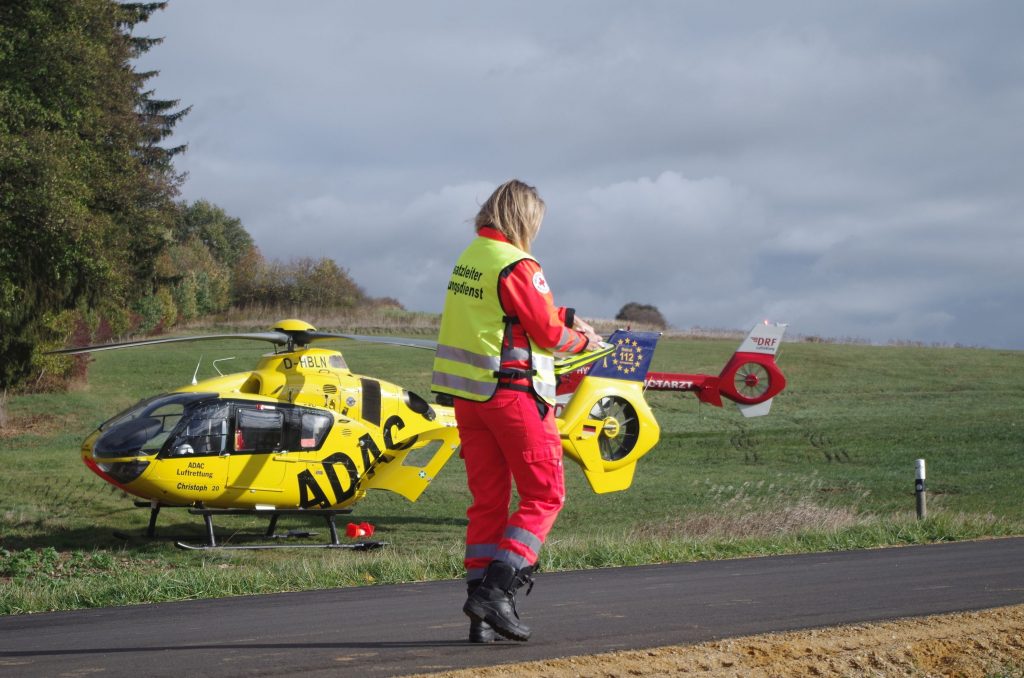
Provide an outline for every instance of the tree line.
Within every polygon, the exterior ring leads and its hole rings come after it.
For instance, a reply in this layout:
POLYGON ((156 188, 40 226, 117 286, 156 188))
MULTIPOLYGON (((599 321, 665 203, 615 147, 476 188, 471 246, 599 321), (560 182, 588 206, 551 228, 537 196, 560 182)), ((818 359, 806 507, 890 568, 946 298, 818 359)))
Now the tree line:
POLYGON ((136 71, 132 62, 162 40, 134 35, 134 30, 167 3, 105 0, 8 0, 0 5, 0 390, 36 382, 44 372, 60 381, 73 367, 42 354, 68 341, 87 344, 133 333, 153 332, 237 305, 285 306, 311 296, 332 307, 352 308, 370 302, 364 291, 331 259, 305 259, 285 263, 265 260, 240 221, 209 201, 181 202, 178 194, 184 178, 173 165, 186 146, 167 144, 175 126, 192 109, 176 100, 157 98, 148 84, 159 71, 136 71))

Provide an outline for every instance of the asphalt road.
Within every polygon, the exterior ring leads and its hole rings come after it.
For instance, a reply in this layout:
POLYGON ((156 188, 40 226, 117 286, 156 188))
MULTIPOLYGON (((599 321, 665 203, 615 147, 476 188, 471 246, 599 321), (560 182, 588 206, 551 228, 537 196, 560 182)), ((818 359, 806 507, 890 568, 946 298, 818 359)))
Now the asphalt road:
POLYGON ((470 644, 464 641, 469 622, 460 611, 465 591, 461 581, 329 590, 6 617, 0 618, 0 675, 25 676, 89 675, 110 676, 185 676, 332 675, 389 676, 610 651, 702 642, 724 637, 969 610, 1024 603, 1024 537, 948 544, 670 565, 540 574, 533 594, 520 600, 520 612, 535 631, 529 643, 470 644))

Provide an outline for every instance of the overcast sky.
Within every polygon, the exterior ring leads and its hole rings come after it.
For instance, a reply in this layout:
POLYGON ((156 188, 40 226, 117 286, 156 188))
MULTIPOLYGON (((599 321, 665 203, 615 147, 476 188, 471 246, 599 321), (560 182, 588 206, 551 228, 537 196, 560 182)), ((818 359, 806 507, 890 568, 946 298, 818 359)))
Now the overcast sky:
POLYGON ((1024 3, 976 1, 668 2, 401 2, 173 0, 135 33, 166 38, 138 62, 137 70, 157 69, 156 95, 193 106, 172 140, 190 146, 176 166, 188 174, 182 198, 210 200, 241 220, 267 258, 333 257, 373 296, 394 296, 410 310, 439 311, 453 261, 470 238, 475 211, 496 185, 513 176, 537 186, 549 209, 535 248, 558 302, 588 317, 611 318, 626 301, 655 304, 674 327, 744 328, 761 319, 790 323, 792 333, 874 341, 907 340, 1024 349, 1024 3))

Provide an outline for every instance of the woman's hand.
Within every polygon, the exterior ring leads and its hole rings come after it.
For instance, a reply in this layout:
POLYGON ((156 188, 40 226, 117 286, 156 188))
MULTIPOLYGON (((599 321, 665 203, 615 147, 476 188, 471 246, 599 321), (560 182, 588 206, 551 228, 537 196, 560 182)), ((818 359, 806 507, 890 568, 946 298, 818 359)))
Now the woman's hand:
POLYGON ((582 333, 589 340, 585 350, 598 350, 603 340, 601 336, 596 333, 590 324, 576 316, 573 323, 573 329, 582 333))
POLYGON ((588 340, 588 343, 585 350, 599 350, 602 346, 603 338, 595 333, 592 328, 588 328, 582 332, 588 340))

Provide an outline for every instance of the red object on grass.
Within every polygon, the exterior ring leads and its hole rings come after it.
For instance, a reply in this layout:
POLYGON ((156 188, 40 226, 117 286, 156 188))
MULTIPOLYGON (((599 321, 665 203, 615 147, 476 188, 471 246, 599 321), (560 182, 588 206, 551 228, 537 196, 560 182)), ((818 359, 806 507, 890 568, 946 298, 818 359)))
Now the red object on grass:
POLYGON ((374 525, 364 522, 359 524, 351 523, 348 524, 346 530, 346 535, 351 538, 364 537, 372 536, 375 530, 374 525))

